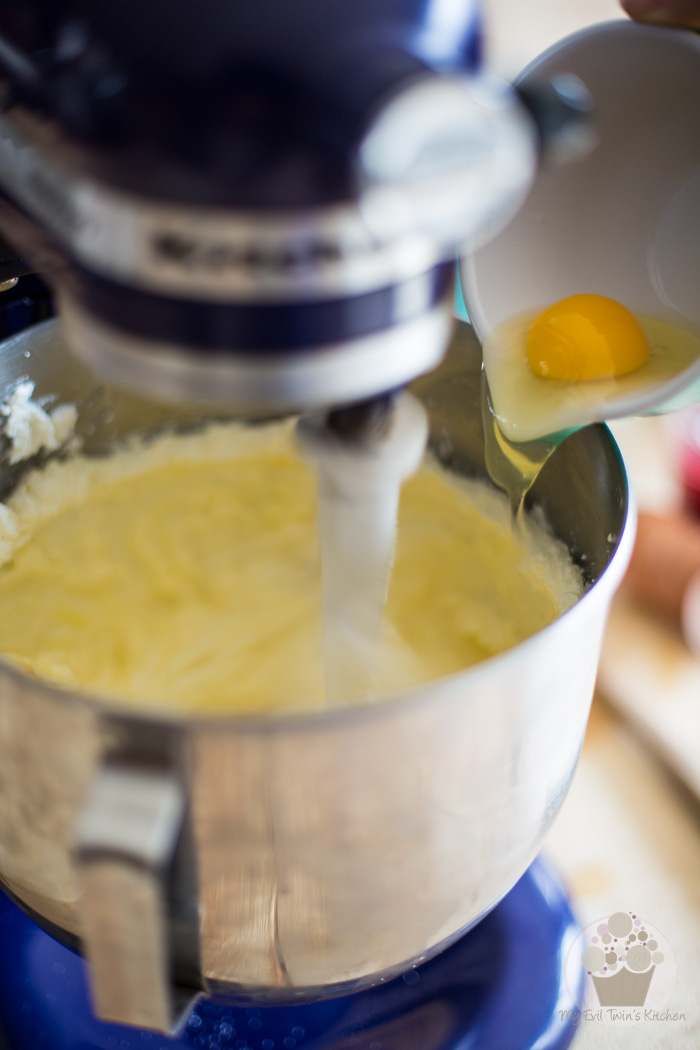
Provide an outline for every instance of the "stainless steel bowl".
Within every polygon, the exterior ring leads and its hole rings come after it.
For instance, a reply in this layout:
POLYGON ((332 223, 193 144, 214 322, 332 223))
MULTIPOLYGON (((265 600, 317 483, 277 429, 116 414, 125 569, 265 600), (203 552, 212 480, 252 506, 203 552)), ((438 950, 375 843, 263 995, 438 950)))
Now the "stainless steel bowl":
MULTIPOLYGON (((371 706, 289 717, 251 718, 183 718, 141 713, 36 681, 0 663, 0 878, 5 888, 41 922, 82 949, 90 961, 97 1013, 106 1018, 166 1031, 185 1000, 203 990, 226 991, 263 1001, 332 996, 391 977, 449 944, 493 907, 530 864, 568 789, 583 739, 608 607, 629 559, 634 531, 623 464, 608 430, 598 425, 569 437, 544 468, 532 496, 588 575, 590 587, 573 609, 522 644, 474 668, 371 706)), ((54 322, 9 341, 0 350, 0 392, 27 375, 36 382, 36 394, 76 403, 87 452, 103 454, 124 434, 193 425, 207 411, 165 408, 100 385, 68 352, 54 322)), ((451 470, 483 474, 483 440, 479 411, 480 349, 469 328, 461 325, 442 368, 415 385, 430 414, 433 445, 451 470)), ((10 468, 5 457, 0 482, 7 492, 24 466, 10 468)))

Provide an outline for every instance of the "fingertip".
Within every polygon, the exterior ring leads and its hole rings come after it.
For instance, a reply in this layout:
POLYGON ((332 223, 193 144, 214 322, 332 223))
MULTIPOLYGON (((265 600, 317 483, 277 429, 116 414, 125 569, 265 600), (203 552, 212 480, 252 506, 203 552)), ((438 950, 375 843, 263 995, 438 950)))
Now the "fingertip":
POLYGON ((693 28, 700 28, 700 0, 621 0, 621 7, 633 20, 659 25, 693 28))

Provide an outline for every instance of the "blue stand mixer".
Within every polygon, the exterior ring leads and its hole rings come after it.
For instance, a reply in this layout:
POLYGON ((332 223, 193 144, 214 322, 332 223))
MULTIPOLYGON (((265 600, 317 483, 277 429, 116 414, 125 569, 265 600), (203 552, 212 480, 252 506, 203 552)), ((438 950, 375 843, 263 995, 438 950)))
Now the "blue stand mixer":
MULTIPOLYGON (((480 15, 473 0, 299 0, 199 0, 198 4, 135 0, 6 0, 0 12, 0 227, 12 246, 3 253, 0 280, 37 270, 50 281, 67 338, 79 360, 109 380, 162 399, 213 403, 248 416, 315 409, 365 425, 368 401, 390 403, 394 392, 441 361, 450 335, 456 254, 490 236, 517 211, 532 180, 541 147, 581 119, 582 98, 552 86, 527 99, 482 77, 480 15)), ((169 1036, 179 1010, 164 1008, 148 1026, 128 990, 121 995, 111 947, 100 956, 94 914, 90 933, 92 978, 102 1021, 93 1017, 81 940, 0 869, 0 881, 12 894, 0 897, 0 1047, 4 1050, 106 1050, 111 1047, 292 1048, 416 1050, 564 1048, 574 1033, 557 1015, 562 992, 562 955, 572 936, 573 921, 563 889, 539 860, 480 924, 455 943, 460 924, 445 938, 452 946, 396 976, 397 968, 340 999, 332 986, 316 1002, 268 1002, 203 984, 191 961, 174 964, 174 981, 194 994, 214 994, 183 1014, 178 1035, 169 1036)), ((29 289, 5 307, 30 311, 7 324, 20 328, 46 291, 29 289)), ((95 832, 89 859, 98 865, 106 848, 95 832)), ((154 795, 153 826, 162 830, 163 797, 154 795)), ((169 929, 174 957, 189 928, 169 929)), ((164 767, 178 748, 155 744, 164 767)), ((107 748, 121 749, 120 730, 112 724, 107 748)))
POLYGON ((49 1046, 53 1050, 136 1050, 235 1049, 240 1050, 347 1050, 454 1050, 471 1047, 487 1050, 565 1050, 577 1030, 559 1013, 570 1005, 563 979, 564 954, 578 932, 564 889, 546 863, 538 859, 503 901, 477 927, 441 955, 389 983, 355 995, 300 1006, 256 1006, 216 999, 199 1003, 186 1020, 183 1030, 173 1038, 99 1021, 92 1015, 84 960, 44 932, 4 896, 0 894, 0 1049, 49 1046))

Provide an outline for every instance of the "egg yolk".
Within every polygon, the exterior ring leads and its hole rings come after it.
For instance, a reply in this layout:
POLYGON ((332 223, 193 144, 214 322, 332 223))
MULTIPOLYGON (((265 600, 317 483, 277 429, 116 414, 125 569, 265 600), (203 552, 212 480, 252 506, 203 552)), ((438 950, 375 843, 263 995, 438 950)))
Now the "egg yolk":
POLYGON ((609 378, 630 372, 643 365, 649 355, 649 346, 645 335, 638 321, 627 309, 612 299, 600 295, 582 294, 568 297, 555 303, 538 315, 532 323, 527 337, 526 350, 530 368, 542 378, 573 381, 609 378))

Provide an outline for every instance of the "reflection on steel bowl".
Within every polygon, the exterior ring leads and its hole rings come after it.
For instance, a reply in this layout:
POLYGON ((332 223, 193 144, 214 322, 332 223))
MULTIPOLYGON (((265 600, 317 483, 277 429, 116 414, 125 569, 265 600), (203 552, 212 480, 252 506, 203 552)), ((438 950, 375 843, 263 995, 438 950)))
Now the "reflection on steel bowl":
MULTIPOLYGON (((577 605, 527 641, 477 666, 370 706, 271 719, 198 718, 148 714, 42 683, 5 664, 0 670, 0 878, 7 889, 56 934, 81 946, 89 957, 98 1013, 107 1018, 166 1030, 185 998, 204 989, 254 996, 260 1002, 324 997, 379 982, 446 946, 493 907, 532 861, 569 785, 583 738, 608 606, 627 564, 633 537, 624 467, 607 429, 596 426, 572 435, 549 460, 531 494, 591 584, 577 605)), ((78 426, 88 453, 106 453, 122 435, 157 432, 166 425, 192 426, 206 412, 159 406, 101 385, 70 356, 52 322, 6 343, 0 363, 0 388, 7 390, 28 374, 39 397, 53 395, 78 407, 78 426)), ((460 326, 445 364, 414 386, 429 412, 434 450, 450 469, 466 475, 483 475, 483 441, 479 409, 480 350, 468 327, 460 326)), ((7 493, 25 467, 6 462, 1 479, 7 493)))

